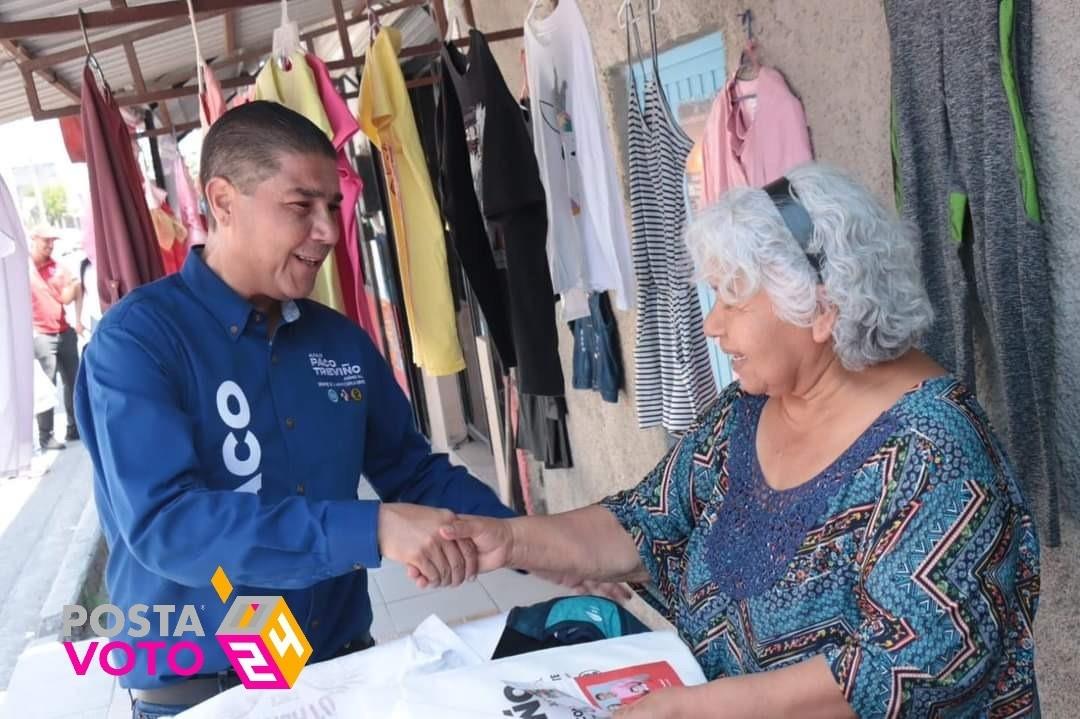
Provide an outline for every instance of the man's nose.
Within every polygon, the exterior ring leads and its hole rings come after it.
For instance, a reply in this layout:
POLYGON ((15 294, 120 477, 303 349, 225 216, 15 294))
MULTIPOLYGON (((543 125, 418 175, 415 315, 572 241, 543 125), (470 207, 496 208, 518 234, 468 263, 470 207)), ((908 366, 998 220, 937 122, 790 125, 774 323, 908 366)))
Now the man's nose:
POLYGON ((335 245, 339 238, 339 227, 337 219, 337 215, 334 211, 327 210, 318 217, 313 224, 311 235, 312 239, 322 244, 335 245))

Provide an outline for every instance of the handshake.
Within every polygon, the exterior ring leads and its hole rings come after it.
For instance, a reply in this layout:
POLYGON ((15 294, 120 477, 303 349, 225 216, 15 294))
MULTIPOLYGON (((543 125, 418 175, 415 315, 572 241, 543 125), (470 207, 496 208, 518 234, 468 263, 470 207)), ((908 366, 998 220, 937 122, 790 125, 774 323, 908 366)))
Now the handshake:
POLYGON ((378 545, 382 556, 406 565, 409 576, 422 588, 458 586, 467 580, 473 581, 478 574, 512 566, 513 534, 511 521, 457 514, 452 511, 405 503, 386 503, 379 507, 378 545))
MULTIPOLYGON (((385 503, 380 506, 378 533, 379 550, 383 556, 406 566, 408 575, 420 588, 437 587, 453 587, 476 579, 477 575, 503 568, 522 569, 579 593, 598 594, 620 602, 629 600, 632 595, 624 584, 586 578, 578 572, 555 571, 542 560, 535 551, 531 552, 523 530, 523 518, 503 519, 457 514, 449 510, 404 503, 385 503)), ((629 550, 637 557, 632 542, 629 550)))

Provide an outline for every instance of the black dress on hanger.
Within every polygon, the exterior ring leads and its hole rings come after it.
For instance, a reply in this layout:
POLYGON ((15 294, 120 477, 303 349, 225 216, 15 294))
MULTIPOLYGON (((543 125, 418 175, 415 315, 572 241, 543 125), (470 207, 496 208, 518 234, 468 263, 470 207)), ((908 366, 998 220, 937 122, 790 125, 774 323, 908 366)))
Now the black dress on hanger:
POLYGON ((451 44, 444 44, 441 55, 440 142, 440 189, 451 234, 503 360, 511 353, 517 363, 523 420, 519 433, 519 444, 534 451, 550 468, 571 466, 565 420, 565 383, 558 351, 555 300, 546 251, 547 219, 545 198, 531 138, 519 106, 506 85, 484 35, 474 29, 470 31, 470 50, 467 56, 451 44), (508 319, 511 348, 502 348, 491 317, 508 319), (500 303, 491 287, 505 287, 505 302, 500 303), (485 286, 486 302, 478 290, 485 286))

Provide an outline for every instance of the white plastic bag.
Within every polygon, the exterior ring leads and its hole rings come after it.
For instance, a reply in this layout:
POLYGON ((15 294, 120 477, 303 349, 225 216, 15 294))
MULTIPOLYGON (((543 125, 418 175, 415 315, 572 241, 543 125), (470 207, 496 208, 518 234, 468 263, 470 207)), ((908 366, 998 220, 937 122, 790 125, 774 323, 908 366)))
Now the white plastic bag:
POLYGON ((401 700, 393 719, 460 719, 536 717, 545 716, 549 719, 591 719, 610 716, 610 705, 599 706, 587 696, 582 686, 590 675, 625 670, 626 679, 633 679, 639 665, 666 664, 682 684, 688 686, 705 683, 705 678, 693 655, 675 634, 668 632, 651 632, 589 643, 556 648, 424 676, 406 676, 401 700))
POLYGON ((249 690, 243 687, 236 687, 178 715, 179 719, 217 719, 223 717, 242 717, 246 719, 279 719, 283 717, 347 717, 359 719, 389 719, 401 693, 401 682, 407 672, 422 674, 480 664, 483 660, 437 617, 431 616, 420 625, 411 636, 330 661, 312 664, 304 668, 294 686, 287 690, 249 690))

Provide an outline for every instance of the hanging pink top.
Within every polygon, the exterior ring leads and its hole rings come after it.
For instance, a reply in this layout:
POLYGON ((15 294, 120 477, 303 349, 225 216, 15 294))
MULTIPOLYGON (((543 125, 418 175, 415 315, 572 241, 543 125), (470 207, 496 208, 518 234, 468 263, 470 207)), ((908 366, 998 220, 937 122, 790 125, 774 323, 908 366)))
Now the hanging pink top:
POLYGON ((200 109, 202 125, 205 133, 228 108, 220 84, 210 67, 206 64, 203 71, 204 91, 200 99, 200 109))
POLYGON ((338 151, 337 167, 343 199, 340 210, 340 240, 335 249, 335 253, 347 314, 371 335, 375 336, 375 327, 364 286, 364 279, 356 219, 356 206, 362 190, 362 183, 352 166, 344 147, 360 128, 356 117, 335 87, 328 70, 322 60, 309 53, 305 58, 315 78, 320 98, 333 132, 332 143, 338 151))
POLYGON ((173 174, 177 189, 178 211, 179 218, 187 231, 188 245, 200 245, 206 242, 206 228, 205 219, 199 209, 199 194, 195 188, 186 163, 177 151, 173 174))
POLYGON ((791 92, 782 75, 772 67, 761 67, 757 78, 748 82, 731 79, 713 102, 702 142, 702 158, 704 169, 704 202, 711 204, 730 188, 740 186, 760 187, 778 178, 795 167, 813 159, 806 119, 802 104, 791 92), (749 95, 757 95, 754 99, 737 99, 749 95))

